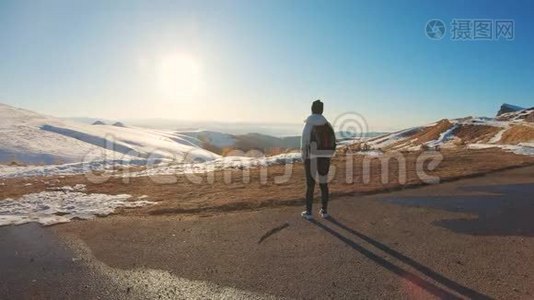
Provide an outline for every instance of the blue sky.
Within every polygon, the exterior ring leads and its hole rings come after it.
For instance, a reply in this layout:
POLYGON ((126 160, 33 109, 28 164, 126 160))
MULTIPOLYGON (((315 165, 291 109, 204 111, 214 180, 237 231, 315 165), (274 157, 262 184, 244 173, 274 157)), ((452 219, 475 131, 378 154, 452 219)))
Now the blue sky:
POLYGON ((534 106, 534 3, 527 1, 281 1, 14 1, 1 0, 0 5, 0 102, 58 116, 92 116, 114 119, 153 118, 226 121, 299 123, 306 117, 312 100, 319 98, 325 102, 325 115, 331 119, 344 112, 356 111, 366 118, 371 130, 391 130, 434 121, 441 118, 474 115, 494 115, 501 103, 506 102, 524 106, 534 106), (454 19, 514 19, 516 38, 512 41, 451 41, 449 24, 454 19), (447 32, 444 40, 431 40, 425 34, 425 23, 434 17, 446 22, 447 32))

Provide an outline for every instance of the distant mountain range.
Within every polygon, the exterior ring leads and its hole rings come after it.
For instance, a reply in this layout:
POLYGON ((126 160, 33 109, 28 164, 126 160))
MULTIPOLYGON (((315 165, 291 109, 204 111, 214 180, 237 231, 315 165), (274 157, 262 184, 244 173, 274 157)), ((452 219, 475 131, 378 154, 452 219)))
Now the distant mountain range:
MULTIPOLYGON (((162 119, 134 119, 130 120, 121 120, 122 123, 140 127, 167 130, 174 130, 182 132, 194 131, 217 132, 232 135, 241 135, 256 134, 280 138, 300 136, 305 123, 265 123, 229 122, 210 121, 212 122, 202 121, 189 121, 162 119)), ((118 120, 113 120, 89 117, 71 117, 62 119, 89 124, 94 124, 95 122, 107 124, 113 124, 119 122, 118 120)), ((369 132, 364 135, 370 137, 386 133, 387 132, 369 132)), ((344 136, 348 136, 351 134, 339 134, 339 137, 344 136)))
POLYGON ((107 124, 112 124, 119 121, 129 125, 147 128, 166 130, 189 131, 195 131, 202 130, 206 131, 219 132, 236 135, 241 135, 251 133, 258 133, 277 137, 294 136, 299 135, 303 125, 298 123, 261 123, 239 122, 233 122, 229 120, 228 122, 208 121, 193 121, 183 120, 161 119, 135 119, 113 120, 89 117, 71 117, 65 119, 82 123, 91 124, 97 121, 103 122, 107 124))
MULTIPOLYGON (((78 162, 89 159, 120 160, 174 159, 192 161, 217 159, 221 154, 239 154, 230 150, 238 149, 245 152, 251 150, 258 150, 269 155, 282 153, 300 147, 300 136, 277 137, 260 133, 251 133, 237 134, 211 130, 191 129, 180 129, 168 130, 141 127, 113 120, 89 118, 61 119, 6 105, 0 103, 0 163, 35 164, 58 164, 78 162)), ((216 122, 215 127, 222 126, 216 122)))
MULTIPOLYGON (((283 124, 275 123, 271 124, 253 123, 194 122, 190 121, 156 120, 133 120, 127 124, 151 128, 155 128, 167 130, 172 130, 183 135, 195 138, 198 146, 218 154, 225 154, 234 149, 238 149, 245 152, 252 150, 258 150, 268 154, 275 154, 300 147, 300 134, 303 124, 283 124)), ((120 125, 125 126, 122 122, 111 120, 92 118, 67 118, 69 120, 96 125, 106 125, 113 124, 115 127, 120 125)), ((383 134, 386 132, 369 132, 364 135, 366 137, 375 137, 383 134)), ((351 139, 349 138, 343 138, 351 135, 346 133, 342 134, 337 133, 339 139, 351 139)))

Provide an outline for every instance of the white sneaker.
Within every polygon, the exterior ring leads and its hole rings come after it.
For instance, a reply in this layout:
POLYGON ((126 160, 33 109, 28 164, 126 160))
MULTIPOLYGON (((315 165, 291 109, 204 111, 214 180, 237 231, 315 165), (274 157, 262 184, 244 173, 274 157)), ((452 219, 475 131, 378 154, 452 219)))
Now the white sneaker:
POLYGON ((323 218, 328 218, 329 216, 329 215, 326 210, 322 209, 319 211, 320 216, 323 218))
POLYGON ((301 216, 307 220, 312 220, 313 218, 313 216, 306 211, 303 211, 301 214, 301 216))

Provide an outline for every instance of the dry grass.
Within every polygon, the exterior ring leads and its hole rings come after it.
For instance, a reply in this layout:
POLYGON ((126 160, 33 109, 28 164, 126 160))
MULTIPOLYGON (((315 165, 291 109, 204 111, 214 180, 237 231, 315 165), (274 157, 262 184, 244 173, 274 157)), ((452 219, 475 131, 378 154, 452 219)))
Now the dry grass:
POLYGON ((500 143, 505 144, 517 144, 523 142, 534 141, 534 127, 522 125, 516 125, 505 131, 502 136, 500 143))
POLYGON ((413 131, 406 135, 404 139, 389 146, 382 150, 390 150, 397 149, 408 146, 421 145, 428 142, 435 140, 439 138, 440 134, 444 132, 453 126, 448 119, 442 119, 433 126, 425 127, 419 130, 413 131))
POLYGON ((440 134, 444 132, 453 126, 451 122, 449 120, 445 119, 439 121, 436 125, 429 127, 426 128, 412 137, 412 138, 417 139, 417 143, 421 144, 435 140, 439 138, 440 134))
MULTIPOLYGON (((203 183, 199 184, 192 183, 185 175, 169 176, 174 182, 165 184, 157 183, 150 177, 139 177, 126 179, 114 177, 103 183, 97 184, 89 182, 83 175, 49 178, 11 179, 4 181, 4 186, 0 185, 0 200, 8 197, 17 198, 27 193, 43 191, 52 186, 73 185, 77 183, 87 184, 88 192, 95 193, 117 194, 126 193, 135 196, 148 195, 151 201, 159 201, 158 205, 123 212, 132 214, 210 213, 216 211, 226 211, 286 205, 303 205, 305 182, 302 163, 293 165, 292 174, 287 182, 275 183, 273 177, 285 174, 284 166, 272 166, 268 168, 268 181, 264 184, 260 183, 260 170, 256 169, 250 170, 250 183, 243 183, 243 171, 235 170, 231 172, 232 181, 227 184, 224 180, 224 171, 219 171, 214 174, 214 182, 210 184, 206 183, 207 174, 199 175, 203 177, 203 183), (29 181, 32 186, 25 186, 29 181)), ((375 158, 371 160, 371 171, 369 183, 364 183, 364 156, 355 156, 352 168, 353 182, 347 181, 347 160, 343 157, 333 159, 333 165, 336 170, 330 188, 333 198, 337 196, 364 193, 374 193, 419 186, 423 184, 416 172, 416 161, 419 153, 405 154, 406 162, 406 180, 404 184, 399 182, 399 164, 393 159, 389 163, 390 170, 386 173, 389 177, 389 182, 381 182, 381 161, 375 158)), ((473 176, 507 168, 534 164, 534 158, 507 153, 494 149, 483 150, 452 150, 442 151, 444 158, 438 168, 427 173, 446 181, 468 176, 473 176)))
POLYGON ((453 133, 457 138, 461 139, 462 143, 474 143, 481 142, 485 143, 489 141, 493 137, 501 130, 501 128, 492 126, 482 125, 463 125, 455 129, 453 133))

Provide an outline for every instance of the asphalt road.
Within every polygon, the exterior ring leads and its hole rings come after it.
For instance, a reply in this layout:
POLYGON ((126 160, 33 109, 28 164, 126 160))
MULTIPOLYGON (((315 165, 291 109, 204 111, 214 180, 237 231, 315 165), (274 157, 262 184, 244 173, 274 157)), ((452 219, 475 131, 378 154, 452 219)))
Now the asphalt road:
POLYGON ((528 167, 439 185, 372 196, 357 196, 335 199, 331 204, 332 219, 308 222, 299 217, 300 207, 290 207, 204 216, 110 217, 43 228, 34 224, 0 228, 0 298, 37 299, 64 299, 229 298, 328 298, 365 299, 492 298, 521 299, 534 298, 534 218, 530 218, 534 210, 534 168, 528 167))

